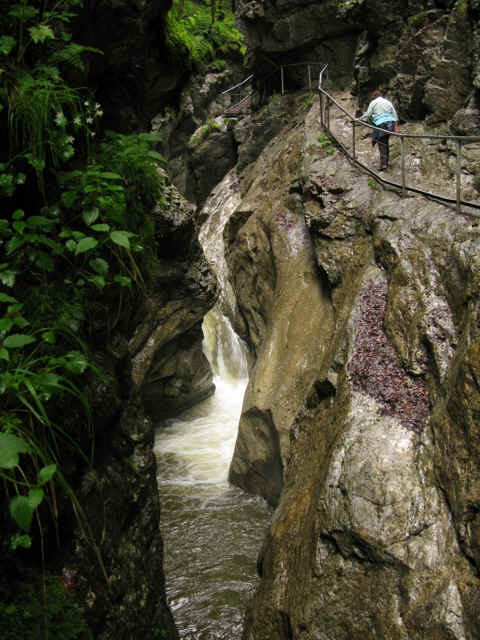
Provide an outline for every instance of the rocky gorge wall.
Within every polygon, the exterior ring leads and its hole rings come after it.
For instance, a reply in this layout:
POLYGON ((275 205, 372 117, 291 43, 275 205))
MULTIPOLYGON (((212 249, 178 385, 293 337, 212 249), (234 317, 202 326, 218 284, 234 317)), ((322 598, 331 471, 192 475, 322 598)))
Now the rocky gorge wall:
POLYGON ((241 174, 242 200, 224 231, 228 264, 239 310, 235 328, 250 346, 255 359, 244 402, 230 479, 248 491, 264 496, 277 507, 258 562, 262 581, 247 617, 244 640, 407 638, 479 638, 479 531, 480 445, 476 407, 480 399, 478 384, 478 228, 475 220, 422 197, 403 198, 382 189, 351 166, 339 152, 319 143, 318 104, 305 117, 306 103, 287 95, 281 99, 288 123, 241 174))
MULTIPOLYGON (((376 0, 324 0, 320 2, 305 0, 239 0, 237 7, 238 24, 245 35, 248 48, 247 65, 257 74, 259 85, 277 66, 307 61, 328 64, 329 82, 336 88, 353 88, 363 106, 367 103, 372 91, 379 86, 398 105, 401 119, 425 119, 430 129, 452 119, 461 134, 479 132, 479 65, 478 46, 480 9, 477 0, 420 0, 407 2, 376 0)), ((295 78, 296 70, 285 68, 286 75, 295 78)))
MULTIPOLYGON (((478 566, 480 559, 477 354, 477 231, 468 218, 457 218, 449 208, 375 189, 339 156, 318 145, 317 113, 289 96, 271 101, 259 118, 223 123, 203 137, 202 123, 222 110, 215 97, 241 74, 208 74, 183 94, 178 112, 160 113, 152 128, 165 136, 163 148, 173 180, 190 201, 201 205, 214 185, 237 163, 243 199, 226 230, 225 240, 239 311, 231 321, 251 350, 253 365, 230 475, 232 481, 278 506, 259 560, 262 582, 246 621, 245 639, 476 638, 478 634, 478 566)), ((85 477, 80 490, 109 574, 107 587, 86 540, 79 534, 76 556, 65 570, 87 607, 99 638, 139 638, 151 633, 152 625, 176 637, 163 592, 152 418, 164 417, 212 392, 211 374, 201 351, 201 320, 215 299, 215 284, 196 241, 199 219, 172 187, 169 212, 156 218, 160 252, 154 283, 123 332, 108 346, 110 366, 119 386, 98 396, 105 426, 98 471, 85 477)), ((428 126, 475 133, 478 127, 478 2, 327 2, 241 0, 236 4, 239 23, 247 35, 249 68, 267 74, 275 64, 314 59, 328 62, 332 87, 353 87, 362 103, 378 84, 398 103, 402 119, 426 117, 428 126)), ((179 78, 159 62, 162 56, 161 30, 167 5, 128 2, 97 4, 98 30, 117 10, 128 30, 111 36, 111 66, 94 69, 99 84, 110 77, 117 93, 104 92, 124 130, 148 120, 177 89, 179 78)))
POLYGON ((63 552, 62 568, 63 580, 85 609, 86 618, 95 638, 106 640, 122 638, 132 640, 148 637, 178 638, 172 616, 166 602, 163 566, 163 545, 160 533, 160 508, 157 483, 157 467, 153 449, 156 422, 194 404, 214 392, 211 369, 202 351, 202 319, 216 300, 216 283, 198 243, 198 223, 194 209, 171 184, 166 186, 166 202, 155 211, 155 232, 158 252, 149 280, 129 306, 117 309, 116 326, 97 357, 102 363, 105 379, 96 391, 95 404, 92 408, 96 432, 95 466, 78 479, 78 498, 83 516, 75 525, 68 552, 63 552))

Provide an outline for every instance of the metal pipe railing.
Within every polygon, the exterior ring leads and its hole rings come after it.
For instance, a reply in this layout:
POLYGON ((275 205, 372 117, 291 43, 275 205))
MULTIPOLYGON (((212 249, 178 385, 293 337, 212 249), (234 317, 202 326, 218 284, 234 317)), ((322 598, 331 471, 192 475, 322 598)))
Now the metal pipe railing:
POLYGON ((409 191, 422 194, 446 202, 455 203, 457 212, 461 212, 461 205, 480 209, 480 204, 461 200, 461 177, 462 145, 473 142, 480 142, 480 136, 462 136, 430 134, 417 134, 394 132, 389 132, 390 136, 399 137, 401 154, 401 184, 387 180, 358 160, 356 155, 355 129, 357 125, 384 132, 384 130, 359 120, 353 116, 323 88, 323 75, 328 65, 325 65, 319 75, 319 84, 318 89, 319 93, 320 123, 329 135, 355 163, 363 168, 376 178, 379 182, 400 188, 403 196, 409 191), (455 169, 456 179, 456 199, 450 198, 434 193, 407 185, 405 161, 406 156, 405 149, 405 141, 409 139, 448 140, 454 141, 456 146, 456 165, 455 169), (348 117, 352 126, 352 154, 334 135, 330 129, 330 104, 332 104, 348 117))

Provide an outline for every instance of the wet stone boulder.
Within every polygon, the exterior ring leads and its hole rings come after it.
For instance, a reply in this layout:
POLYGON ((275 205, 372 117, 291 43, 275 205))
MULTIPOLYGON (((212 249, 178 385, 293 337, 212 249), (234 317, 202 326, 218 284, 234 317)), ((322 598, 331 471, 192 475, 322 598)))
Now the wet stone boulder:
POLYGON ((443 205, 414 196, 406 198, 377 187, 335 151, 316 145, 318 112, 313 107, 303 126, 293 122, 271 141, 245 174, 243 199, 226 230, 227 257, 247 340, 255 358, 245 398, 230 476, 235 483, 277 505, 258 562, 261 582, 247 614, 243 640, 346 640, 436 638, 462 640, 479 638, 480 584, 478 576, 479 561, 480 464, 477 411, 480 395, 476 379, 478 353, 479 229, 474 218, 443 205))

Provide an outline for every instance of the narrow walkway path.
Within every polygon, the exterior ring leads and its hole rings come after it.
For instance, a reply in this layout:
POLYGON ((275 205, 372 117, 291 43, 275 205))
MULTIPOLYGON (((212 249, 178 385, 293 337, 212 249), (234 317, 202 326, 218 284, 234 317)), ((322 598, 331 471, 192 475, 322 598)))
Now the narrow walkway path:
MULTIPOLYGON (((456 200, 456 166, 457 158, 455 142, 447 139, 427 139, 405 138, 404 142, 405 148, 405 168, 408 186, 456 200)), ((475 204, 480 207, 480 142, 462 143, 461 180, 461 199, 475 204)), ((373 171, 377 172, 379 163, 378 149, 371 144, 371 129, 358 124, 355 128, 355 152, 357 160, 373 171)), ((332 104, 330 108, 330 130, 333 136, 351 152, 353 148, 352 126, 351 119, 332 104)), ((390 166, 388 171, 382 172, 381 177, 385 180, 401 184, 402 179, 400 138, 391 135, 390 140, 390 166)), ((350 115, 356 112, 358 105, 349 92, 337 92, 332 91, 331 95, 350 115)), ((400 125, 400 133, 423 135, 437 132, 425 131, 423 122, 407 122, 400 125)))

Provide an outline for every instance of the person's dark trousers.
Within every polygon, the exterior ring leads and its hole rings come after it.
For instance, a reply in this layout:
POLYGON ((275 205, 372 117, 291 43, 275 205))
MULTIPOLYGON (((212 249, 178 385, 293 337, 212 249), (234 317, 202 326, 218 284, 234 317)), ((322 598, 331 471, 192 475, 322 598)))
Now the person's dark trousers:
MULTIPOLYGON (((377 141, 379 150, 380 160, 380 171, 388 168, 389 156, 389 135, 386 133, 374 131, 378 134, 377 141)), ((394 131, 395 124, 393 121, 389 121, 379 125, 380 128, 390 132, 394 131)))
POLYGON ((381 171, 388 168, 389 154, 389 136, 385 135, 378 141, 378 145, 380 160, 380 165, 379 169, 381 171))

